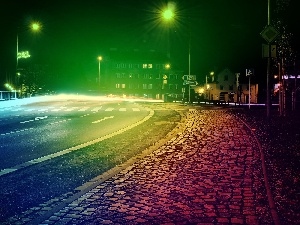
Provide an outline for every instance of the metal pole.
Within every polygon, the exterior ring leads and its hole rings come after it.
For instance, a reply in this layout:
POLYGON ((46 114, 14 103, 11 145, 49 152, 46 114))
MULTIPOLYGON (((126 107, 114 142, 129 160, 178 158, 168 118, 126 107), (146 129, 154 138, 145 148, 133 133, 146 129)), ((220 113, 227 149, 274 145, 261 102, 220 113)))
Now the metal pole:
MULTIPOLYGON (((267 98, 266 100, 267 116, 268 118, 270 115, 270 101, 269 84, 270 70, 271 65, 270 44, 268 44, 268 55, 267 72, 267 79, 266 84, 267 82, 266 86, 267 84, 266 91, 267 98)), ((268 25, 270 25, 270 0, 268 0, 268 25)))
POLYGON ((99 61, 98 68, 99 66, 98 71, 99 75, 98 73, 98 78, 99 92, 100 90, 100 60, 101 62, 100 58, 99 61))
POLYGON ((249 110, 250 108, 250 104, 251 102, 250 103, 251 97, 251 92, 250 79, 251 76, 249 74, 249 110))

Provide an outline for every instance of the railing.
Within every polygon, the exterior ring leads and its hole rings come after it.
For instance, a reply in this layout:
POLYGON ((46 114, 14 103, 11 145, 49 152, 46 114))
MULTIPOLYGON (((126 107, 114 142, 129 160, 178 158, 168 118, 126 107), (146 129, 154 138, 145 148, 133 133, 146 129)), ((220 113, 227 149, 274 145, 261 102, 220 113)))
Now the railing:
POLYGON ((17 99, 17 91, 0 91, 0 100, 10 100, 17 99))

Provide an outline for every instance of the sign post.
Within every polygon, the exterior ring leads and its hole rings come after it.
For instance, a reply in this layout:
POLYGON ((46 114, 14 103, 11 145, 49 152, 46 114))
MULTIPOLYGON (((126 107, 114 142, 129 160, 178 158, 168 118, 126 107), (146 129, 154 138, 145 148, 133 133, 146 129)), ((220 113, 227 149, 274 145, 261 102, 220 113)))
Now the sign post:
POLYGON ((251 75, 255 74, 254 73, 254 69, 246 69, 246 76, 250 77, 249 78, 249 98, 248 96, 249 104, 248 102, 249 106, 249 110, 250 109, 251 99, 251 84, 250 79, 251 75))

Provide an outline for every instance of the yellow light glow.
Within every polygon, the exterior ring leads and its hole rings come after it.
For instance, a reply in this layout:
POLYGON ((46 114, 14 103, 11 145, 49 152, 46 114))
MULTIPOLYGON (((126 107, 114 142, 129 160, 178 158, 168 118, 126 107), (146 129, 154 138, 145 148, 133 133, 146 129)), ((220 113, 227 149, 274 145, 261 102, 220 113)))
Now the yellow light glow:
POLYGON ((36 22, 33 22, 31 25, 31 29, 34 31, 38 31, 42 28, 41 27, 40 23, 36 22))
POLYGON ((172 11, 173 10, 168 9, 164 11, 163 14, 163 18, 167 20, 168 20, 172 19, 174 15, 172 11))
POLYGON ((98 60, 101 61, 102 60, 102 56, 98 56, 98 60))

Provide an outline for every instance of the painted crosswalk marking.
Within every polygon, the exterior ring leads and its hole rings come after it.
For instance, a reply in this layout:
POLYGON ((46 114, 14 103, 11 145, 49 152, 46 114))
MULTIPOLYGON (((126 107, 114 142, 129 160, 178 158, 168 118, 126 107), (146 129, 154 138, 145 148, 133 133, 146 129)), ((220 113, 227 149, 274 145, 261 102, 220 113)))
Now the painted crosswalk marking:
POLYGON ((123 112, 130 111, 137 112, 141 111, 141 109, 136 107, 128 108, 123 107, 117 108, 119 107, 114 108, 114 107, 103 108, 103 106, 95 107, 87 107, 89 106, 81 107, 76 106, 72 107, 68 107, 64 106, 59 107, 55 107, 51 106, 53 107, 37 108, 15 108, 17 109, 8 108, 0 110, 0 111, 4 111, 8 110, 16 112, 17 111, 34 112, 32 111, 45 112, 49 111, 56 112, 63 111, 67 112, 76 111, 82 112, 86 111, 90 111, 95 113, 101 111, 118 111, 123 112))
POLYGON ((97 112, 103 107, 101 106, 99 107, 97 107, 91 110, 92 111, 97 112))
POLYGON ((79 111, 85 111, 91 107, 84 107, 78 110, 79 111))
POLYGON ((113 111, 115 109, 113 108, 108 108, 104 111, 113 111))

